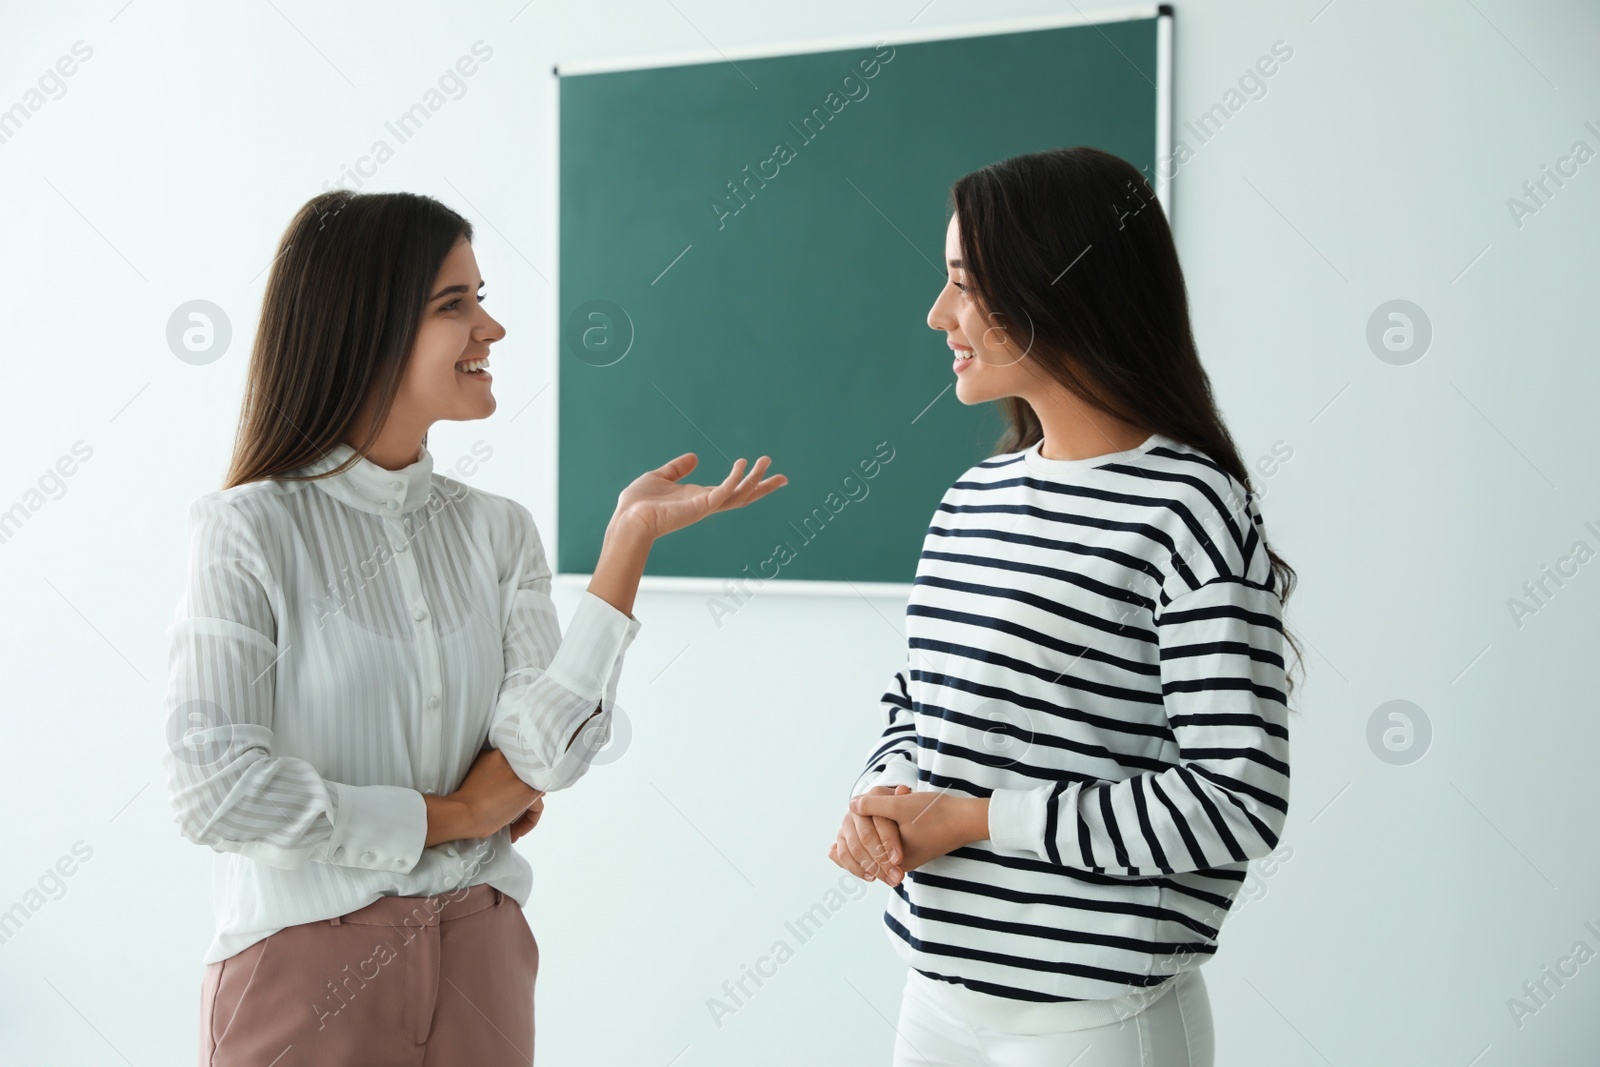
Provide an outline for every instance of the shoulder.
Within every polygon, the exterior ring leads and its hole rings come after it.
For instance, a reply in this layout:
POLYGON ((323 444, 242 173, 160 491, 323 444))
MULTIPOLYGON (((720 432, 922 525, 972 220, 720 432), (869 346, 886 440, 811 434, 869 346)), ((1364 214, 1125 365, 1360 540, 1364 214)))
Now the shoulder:
POLYGON ((278 546, 283 543, 278 530, 283 509, 276 499, 280 492, 275 482, 263 481, 203 493, 191 500, 187 512, 188 550, 191 581, 207 586, 244 579, 266 590, 278 586, 277 574, 283 573, 278 546))
POLYGON ((432 477, 436 497, 446 502, 464 516, 470 528, 487 539, 504 574, 513 570, 517 564, 530 558, 543 558, 542 537, 530 510, 520 502, 509 497, 472 486, 443 474, 435 473, 432 477))
POLYGON ((473 486, 446 475, 435 473, 432 477, 434 495, 466 515, 472 522, 484 524, 494 532, 534 528, 533 518, 528 508, 512 498, 473 486))
POLYGON ((230 531, 242 539, 259 544, 268 539, 282 511, 281 499, 284 494, 295 490, 286 483, 268 479, 199 494, 191 500, 187 511, 191 536, 212 532, 230 531))
POLYGON ((1170 570, 1162 591, 1170 598, 1217 580, 1272 589, 1274 578, 1266 548, 1265 526, 1258 498, 1250 489, 1204 452, 1168 438, 1145 454, 1143 466, 1148 480, 1159 485, 1158 493, 1166 498, 1176 520, 1170 527, 1173 541, 1170 570))
POLYGON ((968 467, 954 482, 946 492, 945 496, 947 500, 964 493, 986 491, 1019 484, 1018 480, 1027 473, 1023 461, 1022 449, 992 455, 968 467))

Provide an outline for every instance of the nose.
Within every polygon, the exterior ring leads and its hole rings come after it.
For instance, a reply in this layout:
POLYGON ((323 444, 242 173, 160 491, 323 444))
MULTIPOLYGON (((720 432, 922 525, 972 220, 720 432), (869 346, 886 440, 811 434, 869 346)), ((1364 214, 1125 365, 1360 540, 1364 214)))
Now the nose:
POLYGON ((949 287, 945 287, 930 308, 927 318, 927 322, 931 329, 949 332, 956 327, 957 321, 954 315, 950 312, 946 299, 949 287))
POLYGON ((501 323, 484 311, 484 323, 477 333, 479 340, 486 342, 493 342, 504 338, 506 331, 501 323))

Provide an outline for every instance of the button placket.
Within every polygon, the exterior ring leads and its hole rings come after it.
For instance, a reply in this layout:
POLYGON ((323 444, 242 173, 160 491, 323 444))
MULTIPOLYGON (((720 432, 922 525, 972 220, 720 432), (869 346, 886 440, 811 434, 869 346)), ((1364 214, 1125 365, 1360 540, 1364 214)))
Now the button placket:
POLYGON ((424 595, 415 553, 410 551, 403 521, 390 520, 391 531, 405 604, 410 610, 416 643, 416 659, 420 691, 424 695, 419 733, 420 783, 432 792, 442 788, 442 758, 444 747, 442 708, 442 676, 437 635, 430 606, 424 595))

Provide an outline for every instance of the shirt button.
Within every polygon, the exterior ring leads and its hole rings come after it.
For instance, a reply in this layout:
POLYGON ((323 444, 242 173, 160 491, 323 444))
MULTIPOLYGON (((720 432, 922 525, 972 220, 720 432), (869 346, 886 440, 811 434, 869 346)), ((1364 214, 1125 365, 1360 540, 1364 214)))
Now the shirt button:
POLYGON ((428 614, 426 608, 418 607, 413 611, 413 616, 416 621, 422 621, 426 619, 428 614))
POLYGON ((435 709, 439 707, 440 701, 438 695, 430 695, 427 701, 427 706, 431 709, 435 709))
POLYGON ((398 501, 392 499, 385 502, 385 506, 390 510, 397 510, 400 506, 398 501))
POLYGON ((374 858, 374 853, 370 851, 363 853, 362 858, 364 862, 371 862, 374 858))
POLYGON ((403 488, 403 483, 398 480, 394 480, 389 483, 391 489, 400 490, 403 488))

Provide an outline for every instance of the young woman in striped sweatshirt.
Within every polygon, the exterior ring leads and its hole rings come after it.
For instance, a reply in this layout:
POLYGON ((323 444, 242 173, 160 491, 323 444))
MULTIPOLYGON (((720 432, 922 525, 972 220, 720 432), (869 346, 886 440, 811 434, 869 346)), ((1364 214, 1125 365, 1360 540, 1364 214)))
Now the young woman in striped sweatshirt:
POLYGON ((944 495, 926 534, 906 617, 907 660, 882 699, 886 726, 859 779, 830 856, 849 871, 892 887, 883 921, 909 971, 896 1032, 895 1067, 977 1065, 992 1067, 1210 1067, 1215 1049, 1202 973, 1251 861, 1278 846, 1290 795, 1283 606, 1296 575, 1269 546, 1249 474, 1218 411, 1191 334, 1184 282, 1167 221, 1140 171, 1100 149, 1077 147, 1017 156, 957 180, 946 238, 948 280, 927 317, 954 351, 955 394, 965 405, 999 400, 1011 426, 993 455, 970 468, 944 495))

